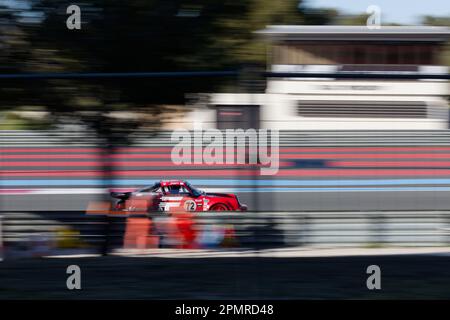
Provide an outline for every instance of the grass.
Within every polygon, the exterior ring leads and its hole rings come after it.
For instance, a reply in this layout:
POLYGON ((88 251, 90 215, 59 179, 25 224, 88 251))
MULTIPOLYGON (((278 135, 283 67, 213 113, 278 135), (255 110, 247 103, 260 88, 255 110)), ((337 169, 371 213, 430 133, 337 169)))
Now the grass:
POLYGON ((24 118, 14 113, 8 112, 0 113, 0 130, 36 130, 49 129, 50 123, 46 120, 24 118))

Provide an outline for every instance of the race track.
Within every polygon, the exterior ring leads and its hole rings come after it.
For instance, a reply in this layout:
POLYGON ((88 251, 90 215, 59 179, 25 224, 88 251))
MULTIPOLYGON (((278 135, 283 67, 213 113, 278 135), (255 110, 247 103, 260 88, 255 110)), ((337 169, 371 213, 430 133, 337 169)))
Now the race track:
MULTIPOLYGON (((419 192, 328 192, 324 193, 314 192, 291 192, 285 193, 281 192, 269 193, 238 193, 240 201, 248 205, 250 210, 259 211, 339 211, 414 210, 448 210, 450 206, 450 192, 417 191, 419 192)), ((89 201, 97 201, 102 199, 100 194, 54 194, 52 195, 6 195, 0 196, 0 205, 1 211, 56 211, 73 210, 77 211, 86 209, 89 201)))
POLYGON ((234 193, 254 211, 324 211, 387 210, 447 210, 450 206, 450 136, 448 131, 437 132, 391 133, 340 133, 333 137, 320 132, 284 133, 280 139, 280 167, 277 174, 268 176, 261 175, 260 166, 249 165, 193 164, 175 165, 171 158, 172 145, 167 134, 127 147, 121 147, 107 160, 112 167, 110 181, 103 181, 101 149, 88 140, 56 137, 33 133, 1 133, 2 152, 0 156, 0 210, 84 210, 90 201, 102 199, 106 187, 121 188, 134 188, 150 185, 161 179, 185 179, 201 189, 234 193))

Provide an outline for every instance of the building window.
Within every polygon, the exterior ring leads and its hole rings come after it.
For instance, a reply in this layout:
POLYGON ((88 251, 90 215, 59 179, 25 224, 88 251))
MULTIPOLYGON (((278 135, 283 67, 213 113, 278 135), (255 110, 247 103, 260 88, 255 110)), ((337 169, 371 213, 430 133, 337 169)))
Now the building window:
POLYGON ((329 117, 336 118, 338 117, 353 118, 427 118, 427 107, 425 103, 414 101, 409 102, 397 101, 326 101, 299 101, 297 105, 297 115, 303 117, 329 117))

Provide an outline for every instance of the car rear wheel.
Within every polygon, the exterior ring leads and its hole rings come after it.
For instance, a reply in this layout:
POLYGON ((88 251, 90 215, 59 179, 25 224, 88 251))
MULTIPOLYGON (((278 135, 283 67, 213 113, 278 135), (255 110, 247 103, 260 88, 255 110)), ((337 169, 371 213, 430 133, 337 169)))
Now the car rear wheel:
POLYGON ((226 205, 222 204, 217 204, 210 208, 212 209, 209 210, 214 211, 228 211, 228 209, 226 205))

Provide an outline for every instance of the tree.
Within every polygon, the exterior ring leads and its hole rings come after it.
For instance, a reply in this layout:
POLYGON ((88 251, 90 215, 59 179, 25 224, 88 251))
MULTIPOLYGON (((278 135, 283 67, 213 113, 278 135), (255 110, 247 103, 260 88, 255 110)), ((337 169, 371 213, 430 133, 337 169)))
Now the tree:
MULTIPOLYGON (((424 25, 437 26, 450 26, 450 16, 431 16, 427 15, 429 16, 424 16, 422 19, 422 24, 424 25)), ((448 41, 443 47, 441 52, 440 59, 440 60, 443 65, 450 66, 450 44, 448 41)))
MULTIPOLYGON (((266 56, 265 43, 253 33, 269 24, 301 24, 309 22, 304 8, 298 6, 299 0, 270 1, 266 0, 200 0, 196 1, 166 0, 87 0, 80 3, 82 25, 81 30, 69 30, 66 26, 68 2, 64 0, 28 0, 20 10, 9 8, 3 21, 6 25, 6 38, 1 38, 0 43, 9 45, 0 57, 2 66, 10 66, 9 72, 140 72, 214 70, 235 69, 247 64, 264 65, 266 56)), ((183 104, 187 92, 206 92, 223 85, 225 81, 202 78, 138 79, 120 79, 103 80, 49 79, 30 79, 20 82, 1 82, 1 107, 9 109, 25 106, 41 107, 50 112, 53 124, 64 120, 83 123, 96 138, 102 150, 103 168, 103 185, 108 186, 112 176, 110 157, 117 146, 129 143, 130 134, 142 127, 158 128, 160 124, 158 115, 164 112, 161 104, 183 104), (113 116, 113 111, 124 111, 141 116, 125 119, 113 116)), ((320 18, 320 14, 314 14, 314 21, 320 18)))

